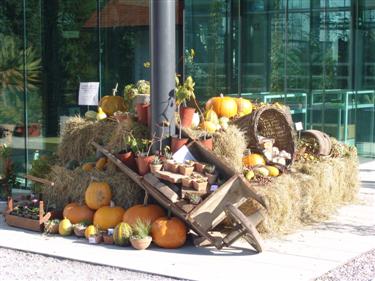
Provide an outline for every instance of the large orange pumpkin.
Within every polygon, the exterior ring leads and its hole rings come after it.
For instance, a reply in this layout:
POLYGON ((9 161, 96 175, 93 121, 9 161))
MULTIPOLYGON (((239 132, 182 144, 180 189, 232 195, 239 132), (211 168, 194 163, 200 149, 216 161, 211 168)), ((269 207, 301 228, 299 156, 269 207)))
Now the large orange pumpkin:
POLYGON ((184 245, 186 240, 187 229, 184 223, 179 219, 175 217, 171 218, 163 217, 158 219, 152 224, 151 231, 152 238, 154 243, 160 247, 173 249, 174 248, 178 248, 184 245))
POLYGON ((266 164, 264 157, 262 155, 254 153, 250 154, 249 154, 243 157, 243 163, 245 166, 249 166, 264 165, 266 164))
POLYGON ((109 228, 113 228, 117 226, 118 224, 122 222, 122 220, 125 210, 124 208, 116 206, 104 206, 99 209, 95 212, 94 217, 93 224, 102 230, 106 230, 109 228))
POLYGON ((240 116, 246 115, 251 113, 252 111, 252 104, 249 100, 242 98, 238 98, 236 99, 237 107, 237 114, 240 116))
POLYGON ((125 112, 127 111, 127 107, 126 107, 124 98, 121 96, 107 95, 109 96, 105 96, 100 100, 99 105, 102 109, 107 115, 112 115, 117 111, 125 112))
POLYGON ((230 97, 225 97, 222 95, 218 96, 220 97, 214 97, 209 100, 206 104, 206 110, 213 109, 219 117, 226 117, 230 118, 235 116, 236 114, 237 116, 237 104, 236 100, 230 97))
POLYGON ((86 190, 85 195, 85 201, 87 205, 90 209, 96 210, 103 206, 108 206, 110 203, 112 195, 110 187, 107 183, 103 182, 98 182, 92 181, 86 190))
POLYGON ((64 210, 63 211, 63 217, 69 219, 72 224, 78 224, 76 223, 86 222, 89 224, 91 224, 93 220, 94 212, 86 205, 73 202, 65 206, 64 210))
POLYGON ((152 204, 148 205, 138 204, 139 205, 135 205, 130 208, 126 210, 123 216, 123 222, 125 222, 129 224, 130 225, 134 225, 138 218, 139 219, 143 221, 150 221, 150 223, 152 223, 157 219, 166 215, 164 211, 160 206, 152 204))

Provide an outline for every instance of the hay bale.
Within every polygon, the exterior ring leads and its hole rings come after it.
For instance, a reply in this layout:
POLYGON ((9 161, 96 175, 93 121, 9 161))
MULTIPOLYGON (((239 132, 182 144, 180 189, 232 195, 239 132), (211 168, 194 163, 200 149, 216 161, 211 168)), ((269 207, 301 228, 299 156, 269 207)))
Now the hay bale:
POLYGON ((225 131, 220 131, 214 134, 213 151, 216 155, 222 159, 237 172, 241 173, 243 170, 243 165, 242 161, 243 155, 248 145, 244 132, 240 130, 237 126, 233 125, 229 125, 225 131))
MULTIPOLYGON (((292 232, 304 225, 326 220, 334 213, 339 206, 354 201, 359 190, 358 167, 357 156, 347 154, 347 157, 337 158, 329 158, 314 162, 296 162, 293 167, 293 173, 284 174, 275 179, 268 185, 260 188, 259 193, 263 195, 266 201, 268 208, 268 214, 265 219, 258 227, 259 231, 268 237, 292 232)), ((241 210, 247 215, 252 214, 259 206, 256 202, 250 200, 241 206, 241 210)))
POLYGON ((116 169, 112 168, 102 172, 95 169, 89 172, 83 171, 80 167, 73 171, 65 169, 64 167, 58 166, 52 166, 51 171, 47 177, 47 178, 56 184, 52 187, 44 187, 43 191, 43 197, 47 204, 55 206, 58 210, 62 210, 66 204, 73 201, 76 202, 84 202, 84 197, 86 189, 91 181, 91 176, 101 181, 107 182, 111 186, 112 192, 112 199, 116 205, 128 208, 133 205, 142 202, 142 197, 143 193, 140 187, 134 183, 131 179, 127 177, 124 173, 116 171, 116 169))
POLYGON ((77 116, 68 119, 64 126, 62 133, 62 139, 57 151, 58 158, 64 164, 72 160, 76 160, 80 162, 84 161, 87 158, 95 154, 95 150, 91 143, 93 141, 106 144, 111 136, 117 125, 117 123, 111 120, 95 122, 86 120, 77 116))

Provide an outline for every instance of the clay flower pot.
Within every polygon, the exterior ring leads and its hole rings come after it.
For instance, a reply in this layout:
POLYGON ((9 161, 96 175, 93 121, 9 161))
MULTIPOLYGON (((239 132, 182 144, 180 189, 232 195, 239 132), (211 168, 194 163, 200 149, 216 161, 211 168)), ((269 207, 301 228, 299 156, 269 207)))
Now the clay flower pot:
POLYGON ((142 239, 138 239, 131 237, 130 240, 132 247, 138 250, 143 250, 147 249, 150 245, 152 240, 152 237, 150 236, 148 236, 142 239))
POLYGON ((129 152, 119 153, 117 156, 117 158, 121 160, 121 162, 134 171, 136 171, 136 165, 135 156, 133 152, 131 151, 129 152))
POLYGON ((194 180, 193 183, 193 188, 198 191, 207 191, 207 187, 208 183, 207 181, 198 180, 194 180))
POLYGON ((154 158, 153 154, 152 156, 138 156, 136 159, 137 166, 138 170, 138 174, 142 176, 143 176, 150 172, 150 165, 154 158))
POLYGON ((163 165, 164 164, 150 164, 150 169, 151 173, 155 174, 155 173, 160 171, 162 169, 163 165))
POLYGON ((174 137, 172 137, 171 144, 171 149, 172 153, 174 153, 180 149, 180 148, 188 143, 189 139, 187 138, 181 138, 181 139, 176 136, 174 137))
POLYGON ((205 163, 196 162, 195 165, 195 170, 200 173, 203 173, 206 165, 205 163))
POLYGON ((178 173, 179 168, 179 164, 178 164, 173 160, 169 159, 164 162, 164 166, 165 170, 173 173, 178 173))
POLYGON ((148 121, 148 107, 150 106, 149 104, 139 103, 137 104, 136 105, 136 110, 137 114, 138 122, 142 124, 147 125, 148 121))
POLYGON ((180 112, 181 126, 184 127, 190 128, 192 124, 193 118, 194 112, 195 114, 195 109, 190 107, 181 107, 180 110, 180 112))
POLYGON ((110 244, 108 245, 114 244, 113 236, 108 234, 103 234, 103 242, 106 244, 110 244))
POLYGON ((211 137, 209 137, 205 139, 203 138, 199 139, 198 142, 203 146, 209 150, 212 151, 213 147, 213 138, 211 137))
POLYGON ((74 234, 78 237, 84 237, 85 235, 85 231, 87 227, 82 225, 75 225, 73 229, 74 230, 74 234))
POLYGON ((206 177, 207 175, 208 182, 210 185, 214 184, 214 182, 215 184, 218 176, 216 173, 214 174, 205 173, 206 177))
POLYGON ((188 188, 193 188, 193 178, 189 177, 185 177, 187 178, 183 178, 182 181, 182 186, 188 188))
POLYGON ((186 176, 190 176, 193 172, 194 170, 194 166, 186 165, 179 165, 179 173, 186 176))

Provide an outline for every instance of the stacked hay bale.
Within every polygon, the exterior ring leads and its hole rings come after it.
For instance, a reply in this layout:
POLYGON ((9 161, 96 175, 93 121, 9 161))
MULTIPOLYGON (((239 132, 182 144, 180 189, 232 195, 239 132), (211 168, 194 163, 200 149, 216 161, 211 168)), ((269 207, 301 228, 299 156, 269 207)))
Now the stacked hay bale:
POLYGON ((124 148, 124 138, 126 134, 131 132, 136 138, 143 138, 147 136, 147 128, 140 125, 127 122, 118 122, 111 120, 107 120, 96 122, 87 120, 80 117, 71 117, 65 124, 62 133, 62 139, 57 152, 58 160, 50 169, 50 171, 46 178, 55 183, 53 187, 44 186, 42 190, 43 197, 49 206, 53 206, 58 210, 62 210, 66 204, 73 201, 78 202, 84 202, 84 194, 87 187, 92 179, 107 182, 111 187, 115 204, 122 207, 127 208, 142 201, 142 189, 137 185, 121 171, 117 170, 115 165, 108 163, 105 170, 101 171, 94 168, 90 171, 84 171, 80 165, 73 170, 65 168, 70 161, 76 161, 81 164, 95 159, 96 150, 91 144, 92 141, 100 143, 113 152, 118 152, 124 148))

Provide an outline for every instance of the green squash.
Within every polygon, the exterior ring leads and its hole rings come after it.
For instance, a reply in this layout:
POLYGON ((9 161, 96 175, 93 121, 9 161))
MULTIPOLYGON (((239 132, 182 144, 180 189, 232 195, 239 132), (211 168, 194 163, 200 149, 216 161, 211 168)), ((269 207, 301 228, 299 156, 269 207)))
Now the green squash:
POLYGON ((115 244, 119 246, 124 246, 129 244, 129 240, 132 234, 132 229, 130 225, 126 223, 122 222, 123 223, 118 224, 114 230, 113 235, 113 239, 115 244))

